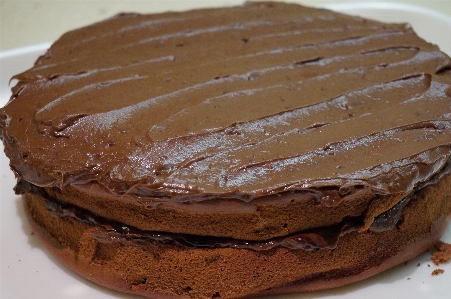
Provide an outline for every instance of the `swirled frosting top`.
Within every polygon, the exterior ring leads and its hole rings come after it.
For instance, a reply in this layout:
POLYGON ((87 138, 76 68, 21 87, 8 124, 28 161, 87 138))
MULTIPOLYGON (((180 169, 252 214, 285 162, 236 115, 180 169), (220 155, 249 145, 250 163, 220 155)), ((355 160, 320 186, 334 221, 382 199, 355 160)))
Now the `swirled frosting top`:
POLYGON ((201 194, 252 197, 299 189, 364 185, 383 193, 409 191, 443 167, 451 152, 451 59, 436 46, 421 40, 407 24, 385 24, 324 10, 283 3, 251 3, 236 7, 150 15, 122 14, 102 22, 66 33, 28 70, 14 77, 18 82, 7 105, 0 110, 0 123, 5 150, 17 175, 38 186, 61 186, 97 182, 115 194, 160 195, 181 196, 201 194))

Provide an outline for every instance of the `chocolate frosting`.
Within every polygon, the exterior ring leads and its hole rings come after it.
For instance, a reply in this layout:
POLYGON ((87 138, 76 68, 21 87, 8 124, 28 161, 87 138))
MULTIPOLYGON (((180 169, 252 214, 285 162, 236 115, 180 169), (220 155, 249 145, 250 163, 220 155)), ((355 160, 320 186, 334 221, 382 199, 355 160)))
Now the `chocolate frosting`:
MULTIPOLYGON (((54 217, 72 218, 95 227, 100 228, 100 231, 96 231, 91 232, 91 236, 100 242, 107 243, 113 242, 126 244, 130 242, 136 244, 145 246, 151 243, 163 245, 166 244, 175 244, 183 247, 216 248, 220 247, 225 248, 229 247, 255 250, 259 251, 264 250, 269 250, 280 246, 293 249, 313 250, 314 249, 334 249, 337 245, 339 239, 342 235, 356 230, 361 225, 362 220, 358 218, 347 219, 340 223, 329 227, 322 227, 285 236, 259 241, 242 240, 222 237, 202 236, 153 231, 143 231, 125 224, 109 220, 85 210, 69 204, 61 202, 49 197, 38 188, 26 182, 20 186, 22 192, 27 192, 38 194, 43 202, 47 210, 51 212, 54 217)), ((392 228, 387 226, 386 230, 392 228)), ((396 222, 399 218, 393 220, 396 222)))
MULTIPOLYGON (((92 232, 91 236, 102 243, 117 242, 125 244, 130 242, 145 246, 150 243, 163 244, 174 244, 184 247, 215 248, 220 247, 224 248, 229 247, 261 251, 268 250, 281 246, 292 249, 312 250, 317 249, 335 249, 341 236, 358 230, 363 224, 363 217, 349 217, 334 225, 316 228, 266 240, 256 241, 234 239, 230 238, 206 236, 198 236, 190 234, 178 234, 154 231, 143 231, 134 227, 115 221, 108 220, 95 214, 67 203, 61 202, 47 195, 42 188, 37 187, 23 180, 16 187, 18 193, 27 193, 38 194, 46 209, 51 212, 54 217, 74 218, 82 222, 101 229, 100 231, 92 232)), ((400 221, 404 207, 409 203, 417 192, 428 186, 436 184, 442 178, 451 173, 451 164, 449 160, 445 166, 428 180, 420 184, 408 195, 387 211, 377 217, 369 229, 370 231, 378 233, 392 229, 400 221)))
POLYGON ((408 192, 442 168, 451 152, 451 59, 436 46, 423 41, 406 24, 385 24, 328 11, 281 3, 251 3, 239 7, 153 15, 123 14, 93 25, 66 33, 30 69, 14 77, 17 81, 10 101, 0 111, 0 124, 5 150, 17 175, 32 184, 49 187, 98 183, 114 195, 164 196, 202 201, 208 195, 239 198, 248 201, 256 197, 292 190, 332 187, 344 191, 355 185, 368 187, 378 193, 408 192))

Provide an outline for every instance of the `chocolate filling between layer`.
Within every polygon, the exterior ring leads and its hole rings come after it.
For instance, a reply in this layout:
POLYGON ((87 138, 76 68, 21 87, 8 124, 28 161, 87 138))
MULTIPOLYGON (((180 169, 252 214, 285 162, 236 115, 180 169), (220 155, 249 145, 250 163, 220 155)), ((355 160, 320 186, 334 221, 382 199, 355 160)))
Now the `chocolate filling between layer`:
MULTIPOLYGON (((229 238, 207 236, 201 236, 163 232, 145 231, 114 221, 106 219, 86 210, 50 197, 42 189, 23 180, 19 180, 15 190, 17 194, 29 193, 38 194, 46 207, 55 217, 71 217, 90 225, 99 227, 104 230, 91 236, 101 243, 116 242, 123 244, 131 243, 144 246, 149 243, 171 244, 184 247, 223 248, 227 247, 257 250, 269 250, 279 246, 294 249, 310 250, 319 249, 332 249, 336 248, 339 238, 345 234, 358 230, 363 224, 363 217, 349 217, 334 226, 316 228, 264 241, 248 241, 229 238)), ((451 173, 451 163, 449 159, 444 167, 429 179, 419 184, 409 195, 405 197, 390 209, 376 217, 369 230, 375 233, 386 231, 394 228, 401 219, 403 209, 410 201, 415 193, 427 186, 435 184, 444 176, 451 173)))

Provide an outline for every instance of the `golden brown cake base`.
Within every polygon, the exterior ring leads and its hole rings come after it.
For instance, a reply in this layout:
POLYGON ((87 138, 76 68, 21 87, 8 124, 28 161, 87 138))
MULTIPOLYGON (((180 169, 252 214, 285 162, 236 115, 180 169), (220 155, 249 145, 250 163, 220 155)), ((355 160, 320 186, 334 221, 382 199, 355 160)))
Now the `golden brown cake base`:
POLYGON ((341 236, 336 249, 294 250, 282 247, 259 251, 235 248, 195 248, 168 243, 127 241, 126 238, 113 238, 105 228, 82 222, 70 216, 58 217, 47 210, 39 195, 28 193, 24 195, 25 209, 34 231, 53 255, 77 273, 99 284, 124 292, 138 294, 155 298, 234 298, 293 292, 311 291, 336 287, 362 280, 415 257, 429 248, 440 238, 450 221, 451 209, 451 175, 444 175, 437 184, 427 186, 415 193, 409 203, 404 209, 400 220, 393 229, 378 233, 369 231, 361 232, 355 231, 341 236))

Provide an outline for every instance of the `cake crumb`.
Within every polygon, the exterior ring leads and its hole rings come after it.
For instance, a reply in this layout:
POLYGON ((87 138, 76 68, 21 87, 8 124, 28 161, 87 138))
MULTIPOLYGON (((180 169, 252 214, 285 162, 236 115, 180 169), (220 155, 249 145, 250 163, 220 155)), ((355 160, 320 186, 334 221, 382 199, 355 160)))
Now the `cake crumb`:
POLYGON ((408 279, 407 277, 407 280, 411 280, 410 276, 408 279))
POLYGON ((431 258, 434 264, 437 265, 444 263, 451 259, 451 244, 448 244, 441 241, 439 241, 433 246, 432 256, 431 258))
POLYGON ((443 269, 436 269, 432 271, 431 275, 437 275, 441 274, 445 272, 443 269))
POLYGON ((418 267, 422 264, 420 263, 418 263, 417 266, 418 267))

